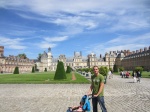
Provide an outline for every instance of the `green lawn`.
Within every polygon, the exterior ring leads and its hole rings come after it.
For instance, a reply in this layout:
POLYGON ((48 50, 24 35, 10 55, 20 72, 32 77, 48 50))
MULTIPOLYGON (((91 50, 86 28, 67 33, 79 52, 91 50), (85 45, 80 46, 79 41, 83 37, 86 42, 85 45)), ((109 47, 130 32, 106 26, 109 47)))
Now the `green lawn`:
MULTIPOLYGON (((142 78, 150 78, 150 72, 144 71, 142 73, 142 78)), ((116 72, 113 74, 120 75, 119 71, 118 73, 116 72)), ((130 72, 132 76, 132 71, 130 71, 130 72)))
POLYGON ((60 83, 64 84, 67 83, 65 84, 71 83, 75 84, 78 83, 76 84, 86 83, 90 83, 90 81, 85 78, 86 77, 80 75, 76 73, 75 74, 76 80, 72 80, 72 76, 71 72, 70 74, 65 74, 67 75, 67 79, 61 80, 55 80, 53 79, 54 77, 55 72, 43 72, 41 73, 35 73, 19 74, 0 74, 0 84, 53 84, 57 83, 58 85, 58 83, 62 84, 60 83))

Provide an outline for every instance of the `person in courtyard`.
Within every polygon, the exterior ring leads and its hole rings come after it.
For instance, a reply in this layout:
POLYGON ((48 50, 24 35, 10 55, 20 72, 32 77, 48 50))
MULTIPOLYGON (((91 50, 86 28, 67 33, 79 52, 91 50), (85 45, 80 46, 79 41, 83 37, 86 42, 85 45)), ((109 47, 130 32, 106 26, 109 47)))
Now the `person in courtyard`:
POLYGON ((122 70, 121 72, 121 76, 123 79, 124 75, 124 72, 122 70))
POLYGON ((141 72, 139 71, 137 71, 137 82, 141 83, 141 72))
POLYGON ((135 82, 136 82, 136 79, 137 75, 135 71, 133 71, 132 76, 134 80, 132 81, 135 82))
POLYGON ((111 70, 111 76, 113 79, 113 70, 111 70))
POLYGON ((109 79, 113 78, 112 73, 110 70, 108 73, 109 79))
POLYGON ((99 74, 99 70, 98 66, 95 66, 93 67, 94 75, 91 76, 91 80, 92 82, 90 88, 88 92, 88 95, 90 95, 92 91, 92 96, 93 96, 92 100, 93 112, 98 112, 97 104, 98 102, 102 111, 103 112, 107 112, 107 110, 105 106, 104 97, 104 79, 103 75, 99 74))
POLYGON ((130 75, 128 71, 127 71, 125 75, 126 75, 126 78, 129 78, 130 75))

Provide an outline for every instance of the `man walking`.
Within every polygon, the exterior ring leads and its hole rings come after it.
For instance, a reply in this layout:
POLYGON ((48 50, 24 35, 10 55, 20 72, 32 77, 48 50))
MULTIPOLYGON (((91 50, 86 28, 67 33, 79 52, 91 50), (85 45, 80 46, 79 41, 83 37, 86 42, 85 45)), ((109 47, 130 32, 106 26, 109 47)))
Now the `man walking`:
POLYGON ((104 97, 104 79, 103 75, 99 74, 99 71, 98 66, 94 66, 93 68, 94 74, 95 75, 91 76, 91 80, 92 82, 90 88, 88 92, 88 94, 91 94, 92 91, 92 97, 93 95, 92 102, 93 108, 93 112, 98 112, 97 105, 98 102, 101 108, 102 112, 107 112, 107 110, 105 106, 104 97))

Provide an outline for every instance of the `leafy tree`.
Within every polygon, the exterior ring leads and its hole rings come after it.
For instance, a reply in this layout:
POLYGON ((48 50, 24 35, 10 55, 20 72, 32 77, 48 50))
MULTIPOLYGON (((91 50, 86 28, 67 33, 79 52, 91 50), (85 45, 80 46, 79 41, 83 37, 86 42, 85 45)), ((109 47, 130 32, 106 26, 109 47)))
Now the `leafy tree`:
POLYGON ((106 67, 101 66, 99 69, 99 73, 103 75, 104 76, 104 80, 105 80, 104 84, 106 84, 107 76, 108 72, 108 68, 106 67))
POLYGON ((119 67, 119 71, 124 71, 124 67, 119 67))
POLYGON ((21 54, 18 54, 19 57, 23 59, 27 59, 27 57, 25 53, 21 54))
POLYGON ((36 72, 35 71, 34 65, 32 68, 32 73, 36 72))
POLYGON ((90 74, 94 74, 93 68, 89 68, 89 71, 92 73, 90 74))
POLYGON ((116 64, 115 63, 113 70, 114 72, 118 72, 118 69, 116 64))
POLYGON ((142 67, 135 67, 135 70, 136 72, 139 71, 142 73, 143 69, 142 67))
POLYGON ((71 72, 71 68, 72 67, 68 66, 67 67, 66 73, 70 73, 71 72))
POLYGON ((106 67, 101 66, 99 69, 99 73, 103 75, 103 76, 107 76, 108 72, 108 68, 106 67))
POLYGON ((114 69, 110 68, 108 69, 111 71, 114 69))
POLYGON ((89 68, 85 68, 84 70, 85 72, 89 72, 91 70, 89 68))
POLYGON ((39 53, 37 58, 40 62, 42 54, 40 53, 39 53))
POLYGON ((15 67, 13 74, 19 74, 19 67, 15 67))
POLYGON ((57 68, 55 73, 54 80, 62 79, 66 79, 67 78, 66 75, 63 62, 59 61, 58 60, 57 68))

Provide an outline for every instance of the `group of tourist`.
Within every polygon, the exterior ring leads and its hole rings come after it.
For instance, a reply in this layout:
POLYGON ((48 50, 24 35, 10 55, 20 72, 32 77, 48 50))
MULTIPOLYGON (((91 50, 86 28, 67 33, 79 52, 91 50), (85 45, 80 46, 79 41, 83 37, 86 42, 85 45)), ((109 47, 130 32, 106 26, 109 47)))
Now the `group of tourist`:
MULTIPOLYGON (((141 75, 140 71, 133 71, 132 75, 133 79, 133 82, 137 82, 141 83, 140 79, 141 77, 141 75)), ((128 71, 121 71, 120 74, 121 77, 124 78, 129 78, 130 76, 130 72, 128 71)))
POLYGON ((130 72, 128 71, 121 71, 120 74, 121 77, 124 78, 129 78, 130 76, 130 72))

